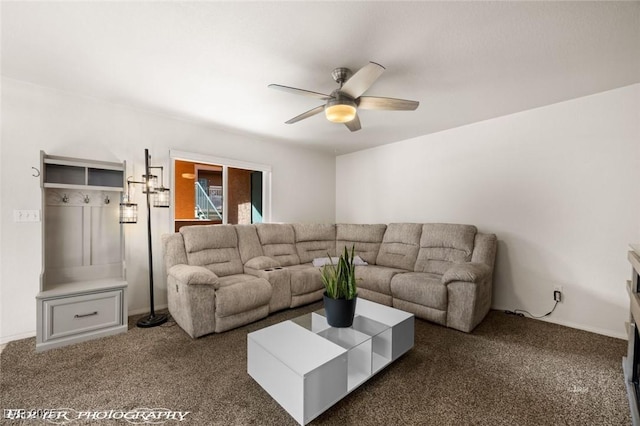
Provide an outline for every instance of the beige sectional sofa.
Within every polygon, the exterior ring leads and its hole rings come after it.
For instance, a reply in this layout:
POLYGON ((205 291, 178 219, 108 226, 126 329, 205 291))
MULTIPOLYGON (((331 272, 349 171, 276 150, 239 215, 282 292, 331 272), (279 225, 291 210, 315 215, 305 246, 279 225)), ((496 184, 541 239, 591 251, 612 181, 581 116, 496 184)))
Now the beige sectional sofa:
POLYGON ((178 233, 163 236, 165 266, 168 274, 167 282, 169 311, 180 326, 193 338, 214 332, 222 332, 266 317, 269 313, 321 300, 324 291, 319 268, 312 265, 314 259, 333 256, 354 245, 355 251, 368 265, 355 266, 359 297, 414 313, 418 317, 466 332, 472 331, 488 312, 491 302, 493 269, 496 249, 496 238, 494 234, 479 233, 473 225, 442 224, 393 223, 388 225, 380 224, 293 224, 216 225, 182 227, 178 233))

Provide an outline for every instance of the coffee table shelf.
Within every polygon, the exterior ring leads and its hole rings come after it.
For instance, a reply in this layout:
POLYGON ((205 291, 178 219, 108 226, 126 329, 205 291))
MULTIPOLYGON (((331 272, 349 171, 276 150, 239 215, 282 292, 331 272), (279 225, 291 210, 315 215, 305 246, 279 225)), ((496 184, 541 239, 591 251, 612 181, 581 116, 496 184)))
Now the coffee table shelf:
POLYGON ((335 328, 329 326, 322 310, 304 315, 248 334, 248 372, 298 423, 305 425, 414 346, 414 315, 409 313, 363 299, 358 299, 353 326, 349 328, 335 328))

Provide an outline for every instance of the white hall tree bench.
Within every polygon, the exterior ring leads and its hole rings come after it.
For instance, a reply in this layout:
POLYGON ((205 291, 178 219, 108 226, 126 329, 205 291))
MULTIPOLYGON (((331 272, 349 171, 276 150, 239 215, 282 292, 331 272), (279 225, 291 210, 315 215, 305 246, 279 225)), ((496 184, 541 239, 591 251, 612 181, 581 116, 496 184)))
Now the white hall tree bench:
POLYGON ((43 266, 40 282, 40 290, 36 297, 37 317, 36 352, 83 341, 127 331, 127 285, 124 266, 124 234, 119 219, 119 205, 125 181, 126 164, 47 155, 41 151, 41 162, 43 266))

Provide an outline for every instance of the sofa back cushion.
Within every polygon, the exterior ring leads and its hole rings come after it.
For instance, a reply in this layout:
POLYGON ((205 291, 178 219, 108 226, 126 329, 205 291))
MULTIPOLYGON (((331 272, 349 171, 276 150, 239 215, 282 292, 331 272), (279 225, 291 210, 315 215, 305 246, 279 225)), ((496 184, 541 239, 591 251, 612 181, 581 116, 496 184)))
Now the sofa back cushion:
POLYGON ((375 264, 386 229, 386 224, 336 224, 336 251, 337 255, 343 254, 345 246, 350 251, 352 247, 355 247, 355 255, 359 256, 366 262, 370 264, 375 264))
POLYGON ((335 252, 336 228, 334 224, 293 224, 295 236, 296 248, 300 263, 307 263, 311 262, 316 258, 320 258, 330 256, 336 256, 335 252))
POLYGON ((256 225, 256 230, 258 234, 264 255, 274 258, 279 262, 281 266, 289 266, 299 264, 300 262, 295 245, 295 233, 292 225, 288 224, 282 224, 264 223, 256 225))
POLYGON ((413 271, 419 249, 420 238, 423 225, 414 223, 392 223, 387 226, 379 252, 376 260, 376 264, 389 267, 413 271))
POLYGON ((474 247, 474 242, 477 231, 476 227, 471 225, 447 224, 424 224, 422 228, 422 235, 420 241, 420 248, 415 266, 415 271, 433 273, 442 275, 453 263, 470 262, 474 247))
POLYGON ((238 240, 236 231, 232 225, 197 225, 195 226, 187 226, 180 228, 180 232, 184 240, 187 258, 190 265, 202 266, 207 268, 220 277, 230 275, 243 273, 243 266, 238 249, 238 240))
POLYGON ((179 233, 175 233, 171 234, 165 234, 162 236, 162 240, 164 251, 164 256, 165 268, 167 271, 177 264, 188 264, 187 256, 185 250, 183 236, 179 233))
POLYGON ((473 253, 472 252, 471 262, 485 263, 493 272, 496 254, 497 244, 497 239, 495 234, 482 233, 478 232, 475 237, 473 253))
POLYGON ((254 225, 234 225, 238 238, 238 248, 242 262, 245 264, 250 260, 264 255, 256 229, 254 225))

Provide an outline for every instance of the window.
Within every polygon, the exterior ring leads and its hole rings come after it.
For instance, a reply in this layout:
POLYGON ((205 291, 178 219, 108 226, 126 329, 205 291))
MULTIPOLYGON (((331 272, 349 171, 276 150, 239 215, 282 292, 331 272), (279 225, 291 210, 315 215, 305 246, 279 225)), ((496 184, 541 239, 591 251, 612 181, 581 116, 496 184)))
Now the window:
POLYGON ((172 167, 172 182, 174 202, 173 213, 174 227, 177 232, 181 226, 197 224, 248 224, 268 221, 270 210, 270 191, 271 171, 270 166, 243 162, 205 155, 171 150, 170 154, 172 167))

